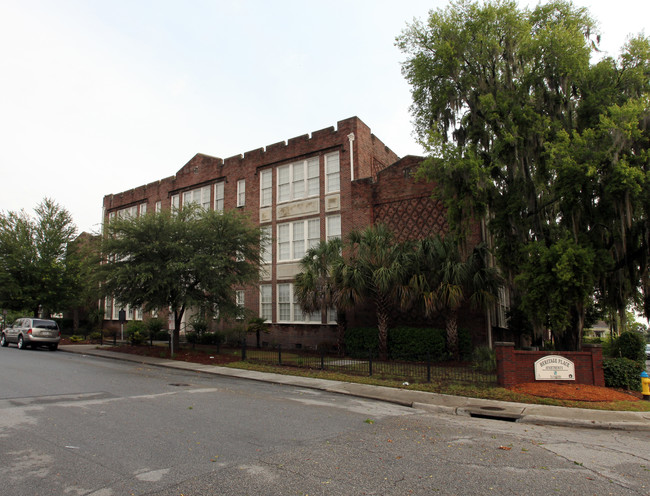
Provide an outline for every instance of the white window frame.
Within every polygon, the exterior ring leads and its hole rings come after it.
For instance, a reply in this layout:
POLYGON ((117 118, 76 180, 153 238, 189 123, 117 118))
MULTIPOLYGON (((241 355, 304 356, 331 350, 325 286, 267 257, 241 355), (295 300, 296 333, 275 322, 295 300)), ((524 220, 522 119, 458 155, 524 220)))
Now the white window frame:
POLYGON ((272 312, 273 308, 272 297, 273 292, 271 284, 260 284, 260 317, 265 319, 266 322, 272 322, 272 312))
POLYGON ((271 206, 272 202, 273 191, 272 182, 272 169, 267 169, 260 172, 260 207, 266 207, 271 206))
POLYGON ((113 298, 112 301, 112 313, 111 320, 119 320, 119 309, 116 304, 115 298, 113 298))
MULTIPOLYGON (((235 298, 236 304, 239 308, 243 309, 245 306, 245 291, 243 290, 236 290, 235 293, 235 298)), ((244 316, 240 316, 236 318, 239 320, 244 318, 242 317, 244 316)))
POLYGON ((326 216, 326 237, 327 241, 338 238, 341 238, 341 214, 326 216))
POLYGON ((129 219, 136 218, 138 214, 138 210, 139 206, 138 205, 135 205, 121 209, 116 212, 117 216, 117 218, 122 219, 129 219))
POLYGON ((304 313, 296 300, 293 283, 280 283, 276 285, 277 297, 277 321, 280 323, 307 324, 321 324, 321 316, 320 312, 316 312, 308 314, 304 313), (288 313, 289 318, 285 319, 288 313))
POLYGON ((109 297, 105 297, 104 302, 104 319, 107 320, 111 320, 112 314, 111 300, 109 297))
POLYGON ((316 246, 320 241, 320 217, 285 223, 277 224, 277 262, 285 262, 295 260, 300 260, 309 249, 316 246), (300 231, 303 233, 301 237, 296 238, 300 231), (318 232, 316 237, 314 231, 318 232), (299 248, 302 242, 302 249, 299 248))
POLYGON ((280 166, 276 168, 277 190, 277 203, 283 203, 311 197, 319 196, 320 192, 320 172, 319 157, 313 157, 300 161, 280 166))
POLYGON ((191 190, 186 191, 182 193, 182 206, 193 204, 198 204, 203 210, 208 210, 210 207, 211 197, 210 199, 211 190, 210 186, 203 186, 205 187, 198 188, 191 190))
POLYGON ((263 263, 270 264, 273 262, 273 255, 272 251, 273 247, 272 232, 272 225, 265 225, 260 228, 262 236, 261 245, 260 244, 261 259, 263 263))
POLYGON ((245 206, 245 192, 246 190, 245 179, 241 179, 237 181, 237 207, 241 207, 245 206))
POLYGON ((326 194, 332 193, 340 191, 340 167, 339 152, 328 154, 324 158, 325 166, 325 186, 326 194))
POLYGON ((156 201, 155 206, 155 213, 160 213, 162 210, 162 202, 160 201, 156 201))
POLYGON ((147 203, 141 203, 139 206, 139 216, 142 216, 146 214, 147 210, 147 203))
POLYGON ((171 206, 172 210, 179 210, 180 208, 180 195, 176 194, 171 196, 171 206))
POLYGON ((224 181, 221 181, 214 184, 214 210, 220 212, 224 212, 224 181))

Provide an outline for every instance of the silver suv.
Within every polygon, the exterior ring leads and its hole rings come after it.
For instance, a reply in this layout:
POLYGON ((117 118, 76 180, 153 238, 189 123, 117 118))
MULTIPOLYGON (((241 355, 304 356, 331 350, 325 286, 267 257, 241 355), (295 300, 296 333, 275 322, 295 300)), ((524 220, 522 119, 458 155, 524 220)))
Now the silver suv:
POLYGON ((11 343, 16 343, 19 349, 24 349, 29 346, 33 348, 40 346, 47 346, 50 350, 55 351, 58 347, 61 337, 60 331, 56 322, 51 320, 32 318, 19 318, 12 325, 3 330, 0 339, 0 346, 6 347, 11 343))

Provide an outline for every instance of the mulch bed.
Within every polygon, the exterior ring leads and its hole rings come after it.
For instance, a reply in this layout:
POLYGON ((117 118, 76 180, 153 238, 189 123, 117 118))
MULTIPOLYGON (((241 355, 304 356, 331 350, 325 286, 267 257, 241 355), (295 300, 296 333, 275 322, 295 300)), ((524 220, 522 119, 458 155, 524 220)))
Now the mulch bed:
MULTIPOLYGON (((173 359, 181 361, 210 365, 220 365, 235 362, 241 360, 241 356, 212 354, 196 350, 180 349, 182 350, 175 350, 173 359)), ((144 356, 150 356, 158 358, 165 358, 169 359, 169 349, 160 347, 138 346, 123 345, 109 348, 110 351, 133 354, 144 356)))
POLYGON ((623 391, 605 387, 600 387, 591 385, 558 383, 548 382, 537 382, 520 384, 508 388, 515 392, 541 397, 565 400, 592 402, 636 401, 640 401, 641 393, 630 391, 623 391))

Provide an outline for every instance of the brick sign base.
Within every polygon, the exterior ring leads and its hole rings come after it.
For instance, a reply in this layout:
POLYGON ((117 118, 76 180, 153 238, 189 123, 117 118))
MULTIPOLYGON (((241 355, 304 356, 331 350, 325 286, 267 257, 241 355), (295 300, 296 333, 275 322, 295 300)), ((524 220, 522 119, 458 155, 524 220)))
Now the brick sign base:
POLYGON ((574 363, 576 377, 574 381, 551 381, 557 383, 575 383, 601 386, 605 386, 603 367, 602 348, 598 345, 583 345, 583 351, 577 352, 570 352, 525 351, 515 350, 514 343, 510 342, 496 342, 495 347, 497 366, 498 384, 503 387, 508 387, 523 383, 540 382, 550 382, 548 381, 535 381, 535 362, 546 355, 557 355, 567 358, 574 363))

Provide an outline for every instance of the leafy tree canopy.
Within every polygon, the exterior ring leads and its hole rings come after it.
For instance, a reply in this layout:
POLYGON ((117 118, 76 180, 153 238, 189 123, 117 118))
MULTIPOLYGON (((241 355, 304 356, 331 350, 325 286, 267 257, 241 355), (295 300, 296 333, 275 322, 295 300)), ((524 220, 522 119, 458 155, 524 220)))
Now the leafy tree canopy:
POLYGON ((115 297, 119 303, 142 308, 146 311, 170 308, 175 316, 174 338, 177 344, 180 325, 185 310, 189 307, 196 307, 213 311, 217 308, 221 316, 240 316, 243 310, 236 304, 235 289, 259 282, 261 232, 244 216, 234 212, 207 211, 188 206, 180 210, 153 213, 131 219, 115 219, 108 224, 101 248, 106 261, 99 270, 104 294, 115 297))
POLYGON ((75 297, 71 282, 75 276, 75 271, 69 259, 68 246, 75 236, 76 228, 68 211, 46 197, 35 209, 35 217, 30 217, 25 211, 0 213, 0 306, 5 309, 20 311, 28 310, 35 316, 42 314, 48 316, 52 313, 64 310, 75 297))
POLYGON ((595 295, 600 305, 623 314, 629 304, 635 304, 650 316, 650 158, 648 152, 650 113, 650 39, 640 36, 629 39, 617 59, 606 58, 594 63, 599 36, 588 10, 560 0, 521 10, 514 1, 499 0, 482 3, 461 0, 431 12, 426 22, 413 22, 396 40, 407 57, 402 72, 411 85, 416 134, 431 154, 419 173, 438 184, 437 193, 446 204, 452 226, 461 237, 475 218, 486 218, 499 265, 504 271, 515 301, 521 301, 537 328, 549 325, 558 338, 567 337, 567 347, 578 347, 588 301, 595 295))

